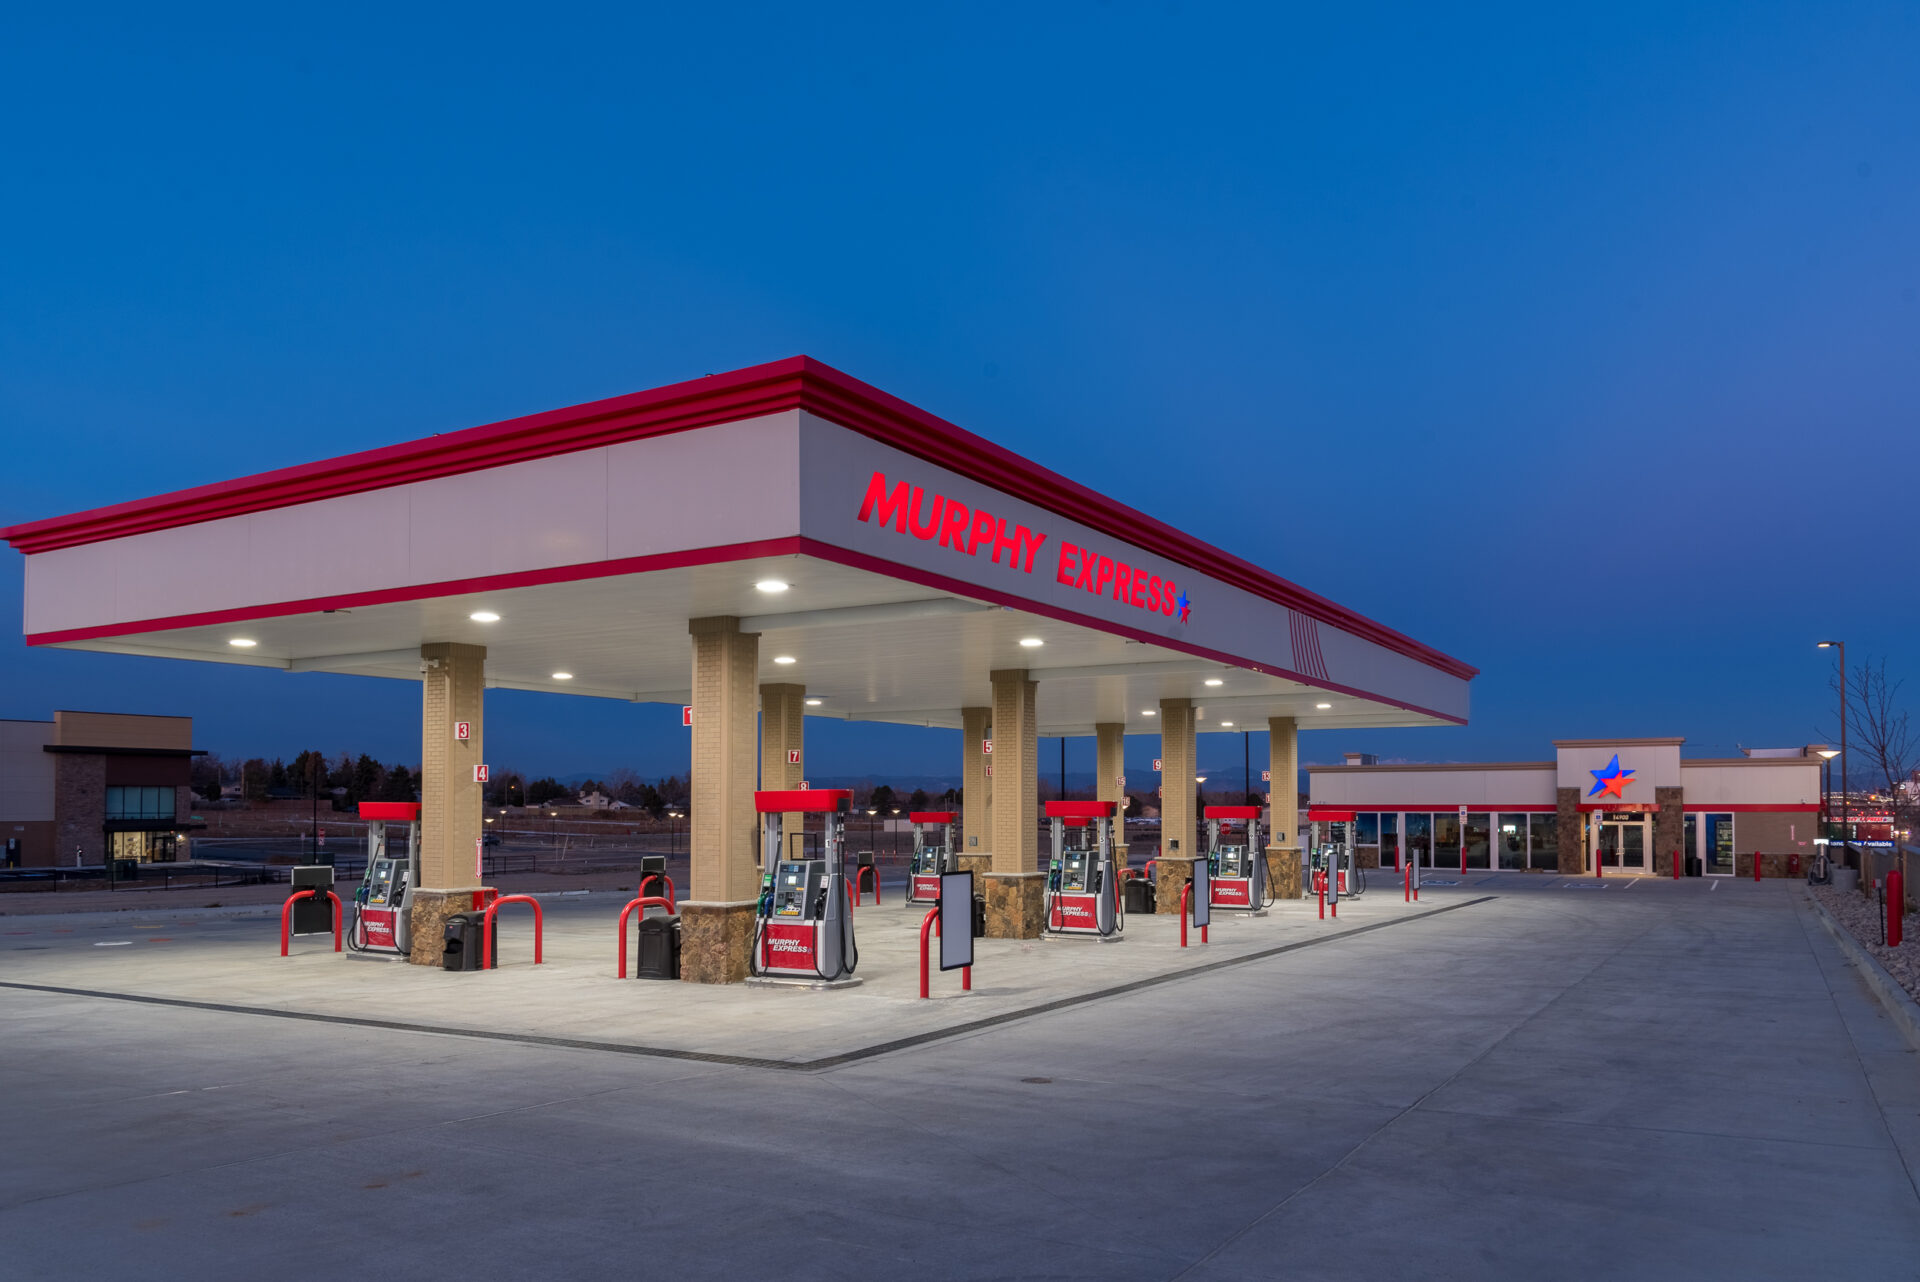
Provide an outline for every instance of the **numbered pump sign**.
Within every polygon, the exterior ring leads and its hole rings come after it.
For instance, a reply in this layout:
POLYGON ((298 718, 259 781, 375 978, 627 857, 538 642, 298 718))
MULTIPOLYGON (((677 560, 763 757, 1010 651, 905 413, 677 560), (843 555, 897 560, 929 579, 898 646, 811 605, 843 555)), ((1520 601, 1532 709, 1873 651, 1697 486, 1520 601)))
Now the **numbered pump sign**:
POLYGON ((973 876, 970 870, 941 874, 939 907, 940 969, 945 971, 970 967, 973 963, 972 907, 973 903, 973 876))

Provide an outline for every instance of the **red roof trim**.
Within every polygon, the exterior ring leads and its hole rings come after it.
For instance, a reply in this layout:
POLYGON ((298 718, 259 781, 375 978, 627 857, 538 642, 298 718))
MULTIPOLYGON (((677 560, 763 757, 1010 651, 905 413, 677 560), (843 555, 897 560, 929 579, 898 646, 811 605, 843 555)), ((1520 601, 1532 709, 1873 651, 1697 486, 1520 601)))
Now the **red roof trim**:
POLYGON ((359 802, 358 807, 359 818, 366 820, 396 821, 418 821, 421 807, 420 803, 394 802, 359 802))
POLYGON ((1263 808, 1258 806, 1206 806, 1203 813, 1204 819, 1249 820, 1257 819, 1262 816, 1263 808))
POLYGON ((0 534, 26 555, 468 472, 800 408, 1325 623, 1465 680, 1479 673, 1471 666, 1096 492, 811 358, 801 356, 696 380, 116 505, 7 527, 0 534))
POLYGON ((955 818, 955 811, 929 812, 909 812, 909 821, 916 824, 951 824, 955 818))

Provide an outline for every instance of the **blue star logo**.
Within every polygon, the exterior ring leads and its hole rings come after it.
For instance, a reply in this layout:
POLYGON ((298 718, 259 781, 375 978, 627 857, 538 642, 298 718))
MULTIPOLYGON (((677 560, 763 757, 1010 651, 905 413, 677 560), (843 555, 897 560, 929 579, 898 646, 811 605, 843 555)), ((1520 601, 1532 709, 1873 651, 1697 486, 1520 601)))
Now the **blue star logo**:
POLYGON ((1587 796, 1609 795, 1624 801, 1624 787, 1633 780, 1634 771, 1630 769, 1622 769, 1616 752, 1604 770, 1589 770, 1597 781, 1587 796))
POLYGON ((1176 599, 1176 603, 1179 609, 1180 621, 1184 623, 1188 621, 1190 601, 1183 588, 1176 599))

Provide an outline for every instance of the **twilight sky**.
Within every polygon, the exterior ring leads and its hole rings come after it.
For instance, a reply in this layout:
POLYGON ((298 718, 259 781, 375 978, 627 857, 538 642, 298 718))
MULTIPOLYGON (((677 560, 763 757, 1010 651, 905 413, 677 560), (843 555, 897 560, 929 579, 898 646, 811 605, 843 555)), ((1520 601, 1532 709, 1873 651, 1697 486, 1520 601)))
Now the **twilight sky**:
MULTIPOLYGON (((1307 734, 1302 758, 1540 759, 1555 737, 1681 734, 1702 754, 1817 739, 1830 707, 1823 633, 1920 680, 1908 495, 1920 456, 1920 7, 1909 3, 1486 5, 1480 6, 1110 4, 467 7, 421 17, 402 6, 48 6, 11 16, 0 49, 0 116, 9 198, 0 203, 0 524, 63 513, 806 352, 1481 667, 1469 728, 1307 734)), ((0 717, 45 718, 56 707, 193 714, 198 743, 223 754, 290 756, 306 746, 418 759, 417 686, 24 648, 20 640, 20 556, 0 548, 0 717)), ((489 696, 488 756, 539 773, 684 770, 678 711, 499 691, 489 696)), ((812 773, 955 773, 956 734, 809 723, 812 773)), ((1205 736, 1202 766, 1239 767, 1239 741, 1205 736)), ((1070 745, 1069 769, 1091 768, 1091 741, 1070 745)))

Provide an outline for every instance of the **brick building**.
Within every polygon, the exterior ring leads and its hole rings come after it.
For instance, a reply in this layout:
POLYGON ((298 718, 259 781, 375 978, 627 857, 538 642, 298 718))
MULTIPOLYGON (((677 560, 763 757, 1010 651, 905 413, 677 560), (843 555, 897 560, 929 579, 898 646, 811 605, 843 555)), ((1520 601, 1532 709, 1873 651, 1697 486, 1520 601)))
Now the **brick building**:
POLYGON ((190 759, 203 751, 191 747, 192 718, 64 711, 57 711, 52 721, 0 720, 0 846, 8 866, 29 867, 102 865, 108 858, 138 862, 171 862, 188 858, 188 833, 200 826, 191 822, 190 759))

